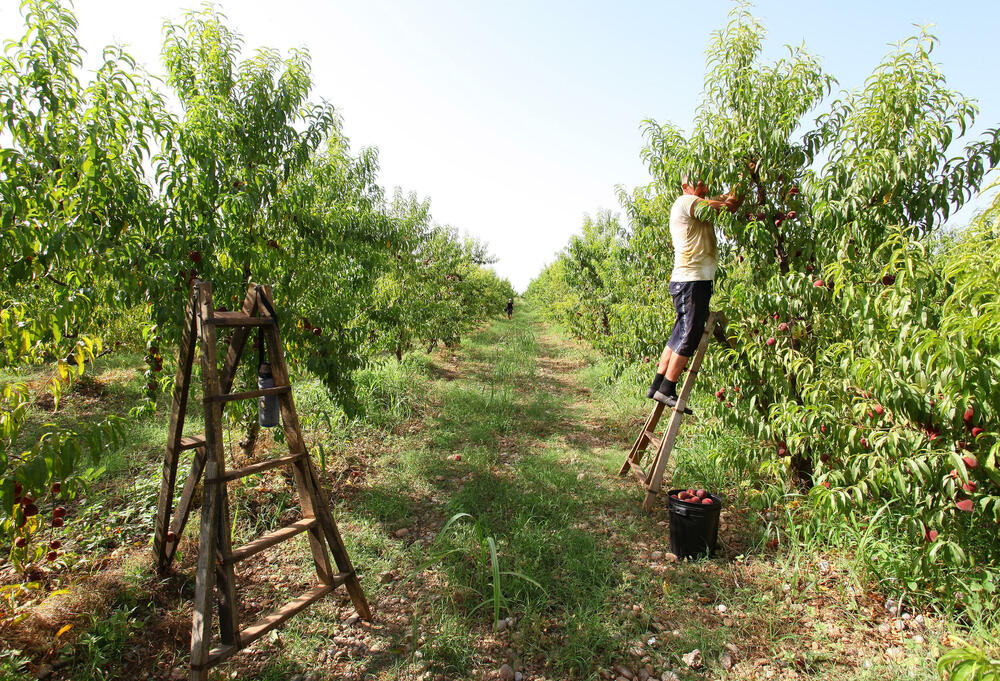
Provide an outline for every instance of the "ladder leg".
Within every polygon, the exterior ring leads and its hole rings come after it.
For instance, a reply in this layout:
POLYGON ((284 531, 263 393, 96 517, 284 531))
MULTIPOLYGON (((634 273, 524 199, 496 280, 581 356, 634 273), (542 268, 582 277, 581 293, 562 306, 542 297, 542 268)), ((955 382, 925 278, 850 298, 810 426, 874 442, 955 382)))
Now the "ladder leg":
POLYGON ((647 511, 651 510, 657 495, 661 489, 667 463, 675 443, 683 418, 688 399, 692 391, 714 328, 715 318, 715 312, 710 312, 704 331, 680 392, 667 430, 664 436, 654 464, 650 471, 643 508, 647 511))
MULTIPOLYGON (((202 323, 200 332, 203 388, 205 410, 205 448, 208 461, 205 489, 206 497, 213 502, 214 540, 208 547, 202 546, 199 555, 199 566, 204 554, 214 562, 208 570, 217 574, 219 590, 220 632, 223 643, 234 644, 238 647, 239 619, 235 596, 235 578, 232 564, 228 560, 231 550, 231 527, 226 486, 224 482, 209 482, 225 472, 225 461, 222 438, 222 404, 213 398, 220 394, 220 385, 216 345, 217 341, 215 325, 202 323), (222 565, 217 567, 213 560, 221 554, 222 565)), ((201 320, 211 319, 215 315, 211 284, 201 281, 198 285, 199 291, 201 320)))
MULTIPOLYGON (((313 518, 317 517, 316 509, 320 501, 315 489, 317 482, 312 477, 303 457, 297 460, 293 467, 298 495, 304 518, 313 518)), ((324 584, 332 584, 334 576, 333 568, 327 551, 326 538, 318 522, 308 533, 310 546, 318 579, 324 584)))
POLYGON ((652 433, 655 429, 661 416, 665 405, 659 402, 656 402, 641 431, 634 443, 619 472, 619 476, 625 476, 630 468, 630 462, 640 463, 648 441, 645 436, 646 431, 652 433))
POLYGON ((182 434, 188 398, 196 337, 197 292, 193 290, 185 311, 185 320, 178 355, 178 361, 172 397, 171 415, 168 431, 168 440, 159 496, 154 534, 153 550, 158 570, 163 572, 169 565, 172 554, 167 545, 166 536, 170 526, 179 454, 179 444, 182 434))
MULTIPOLYGON (((214 567, 217 550, 219 495, 219 485, 206 485, 203 496, 200 529, 200 544, 196 572, 196 581, 192 623, 191 646, 191 669, 190 681, 203 681, 209 677, 206 665, 211 647, 212 633, 212 603, 216 575, 214 567)), ((217 470, 217 466, 215 460, 209 460, 206 469, 206 477, 215 477, 217 470)))
POLYGON ((239 624, 238 603, 236 599, 235 574, 233 565, 228 559, 232 552, 231 539, 232 528, 229 511, 228 496, 225 483, 215 483, 219 488, 218 495, 220 506, 217 516, 217 554, 220 560, 215 563, 216 574, 220 632, 220 639, 223 644, 234 644, 238 648, 242 646, 239 640, 239 624))
MULTIPOLYGON (((371 611, 358 577, 349 556, 331 512, 328 499, 323 489, 315 483, 315 489, 319 502, 317 506, 317 517, 326 537, 339 571, 349 575, 345 583, 346 587, 358 614, 361 618, 367 621, 371 619, 371 611)), ((318 478, 310 460, 305 458, 305 462, 308 467, 312 479, 318 482, 318 478)))

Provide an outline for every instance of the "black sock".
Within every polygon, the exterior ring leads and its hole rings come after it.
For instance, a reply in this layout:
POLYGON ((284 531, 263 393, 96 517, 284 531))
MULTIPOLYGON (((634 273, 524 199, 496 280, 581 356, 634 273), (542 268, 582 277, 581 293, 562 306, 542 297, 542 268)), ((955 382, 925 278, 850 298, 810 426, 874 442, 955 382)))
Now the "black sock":
POLYGON ((647 397, 652 398, 659 388, 664 377, 664 374, 658 373, 654 376, 654 378, 647 392, 647 397))
POLYGON ((677 397, 676 388, 676 382, 664 378, 661 383, 659 388, 659 392, 663 393, 664 395, 677 397))

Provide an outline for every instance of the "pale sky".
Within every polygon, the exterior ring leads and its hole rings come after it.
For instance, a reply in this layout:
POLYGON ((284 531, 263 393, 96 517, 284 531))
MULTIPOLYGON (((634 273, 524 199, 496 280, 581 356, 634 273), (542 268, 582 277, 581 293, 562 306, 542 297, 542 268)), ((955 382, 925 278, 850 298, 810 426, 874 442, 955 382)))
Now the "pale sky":
MULTIPOLYGON (((485 240, 500 259, 495 268, 521 291, 580 227, 584 215, 602 208, 619 209, 614 186, 649 182, 640 158, 640 122, 647 117, 689 126, 704 77, 704 53, 712 31, 724 26, 731 3, 721 0, 695 2, 510 0, 505 3, 450 0, 257 1, 225 0, 218 3, 249 47, 307 47, 313 58, 314 99, 325 98, 340 110, 353 147, 378 146, 381 163, 380 182, 390 191, 396 185, 430 198, 434 219, 485 240)), ((947 4, 934 0, 787 2, 768 0, 756 3, 755 13, 769 30, 768 55, 778 55, 783 44, 805 44, 846 89, 860 86, 892 43, 913 33, 912 24, 936 24, 933 32, 943 41, 934 54, 953 88, 980 101, 979 130, 1000 125, 1000 95, 993 49, 1000 24, 1000 2, 988 0, 947 4)), ((77 0, 81 43, 96 57, 105 43, 122 43, 151 72, 159 75, 163 18, 177 19, 193 1, 77 0)), ((22 29, 17 0, 0 0, 0 39, 18 38, 22 29)))

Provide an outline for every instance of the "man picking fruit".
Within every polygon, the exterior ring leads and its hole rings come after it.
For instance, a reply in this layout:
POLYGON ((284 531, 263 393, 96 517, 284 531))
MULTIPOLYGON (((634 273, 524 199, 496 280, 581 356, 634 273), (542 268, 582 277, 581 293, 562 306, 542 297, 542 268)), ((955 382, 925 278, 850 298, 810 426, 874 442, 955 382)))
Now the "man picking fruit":
POLYGON ((669 222, 674 258, 674 266, 670 279, 669 289, 676 311, 676 320, 670 337, 657 365, 656 374, 646 396, 674 408, 677 403, 676 385, 681 373, 700 342, 709 312, 709 303, 713 290, 713 282, 718 263, 715 227, 711 221, 712 213, 724 208, 733 213, 742 202, 742 198, 726 195, 706 200, 707 186, 700 180, 692 184, 686 176, 682 181, 682 194, 672 205, 669 222))

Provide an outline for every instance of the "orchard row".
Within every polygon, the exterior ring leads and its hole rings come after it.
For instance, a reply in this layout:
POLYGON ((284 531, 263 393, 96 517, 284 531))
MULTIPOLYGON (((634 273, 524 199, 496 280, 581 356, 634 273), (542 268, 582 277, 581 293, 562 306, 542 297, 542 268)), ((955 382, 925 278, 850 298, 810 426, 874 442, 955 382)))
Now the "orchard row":
POLYGON ((748 444, 726 464, 776 482, 776 492, 760 496, 765 508, 789 493, 806 495, 812 518, 888 511, 904 544, 915 549, 894 575, 910 589, 927 594, 947 584, 984 579, 1000 550, 994 539, 1000 517, 1000 203, 959 231, 941 229, 950 212, 981 190, 984 176, 1000 160, 1000 139, 995 128, 973 141, 961 140, 977 112, 971 101, 950 90, 929 55, 936 39, 924 33, 903 42, 878 65, 861 90, 833 95, 835 81, 804 48, 791 48, 787 57, 772 64, 761 58, 765 30, 739 5, 726 28, 714 34, 704 90, 690 136, 671 124, 647 123, 644 154, 653 182, 620 195, 629 223, 608 212, 586 220, 582 231, 527 290, 559 321, 614 359, 620 369, 640 362, 651 369, 669 333, 674 313, 667 285, 672 264, 668 216, 683 177, 702 178, 713 194, 731 190, 747 198, 739 211, 714 216, 720 235, 720 264, 712 307, 724 314, 698 387, 716 395, 710 408, 723 429, 742 433, 748 444))
MULTIPOLYGON (((285 57, 268 48, 245 55, 241 39, 214 9, 204 9, 166 26, 163 51, 166 93, 119 48, 106 48, 95 72, 85 74, 74 14, 55 0, 24 2, 25 34, 11 41, 0 64, 0 250, 0 367, 12 372, 29 365, 52 365, 55 374, 48 387, 55 399, 97 353, 117 347, 110 330, 139 327, 146 340, 146 383, 150 398, 169 390, 184 301, 195 278, 211 281, 218 305, 233 307, 251 281, 273 285, 286 351, 293 368, 316 375, 349 413, 354 407, 354 372, 379 356, 401 358, 408 350, 458 342, 463 333, 501 311, 514 290, 487 266, 493 261, 484 244, 432 222, 428 203, 398 190, 388 198, 376 181, 378 162, 374 148, 352 153, 333 106, 310 99, 311 67, 308 53, 294 49, 285 57)), ((0 394, 0 526, 21 563, 36 558, 30 545, 14 542, 62 520, 53 509, 75 491, 78 470, 95 464, 122 433, 113 419, 67 428, 52 427, 33 442, 21 437, 32 395, 24 382, 13 381, 0 394)))

